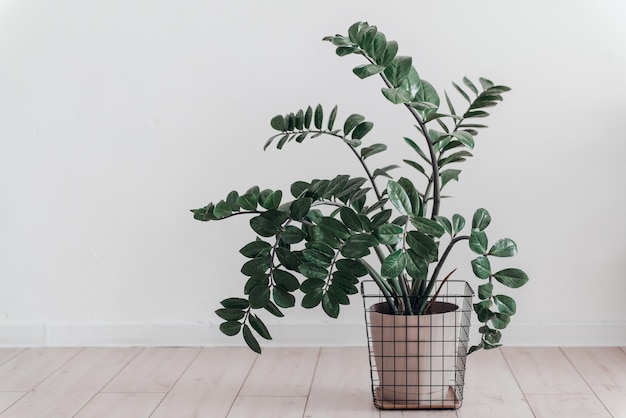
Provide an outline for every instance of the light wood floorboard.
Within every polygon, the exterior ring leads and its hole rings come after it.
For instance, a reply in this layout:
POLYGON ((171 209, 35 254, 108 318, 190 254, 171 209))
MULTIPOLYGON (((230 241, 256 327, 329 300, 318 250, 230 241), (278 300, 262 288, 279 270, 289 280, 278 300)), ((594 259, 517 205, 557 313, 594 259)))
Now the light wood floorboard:
POLYGON ((243 347, 211 347, 207 348, 92 348, 0 349, 0 418, 243 418, 399 418, 403 417, 450 418, 626 418, 626 353, 623 347, 601 348, 510 348, 475 353, 468 357, 463 404, 459 410, 437 411, 380 411, 373 406, 368 353, 366 347, 324 348, 265 348, 262 357, 243 347))

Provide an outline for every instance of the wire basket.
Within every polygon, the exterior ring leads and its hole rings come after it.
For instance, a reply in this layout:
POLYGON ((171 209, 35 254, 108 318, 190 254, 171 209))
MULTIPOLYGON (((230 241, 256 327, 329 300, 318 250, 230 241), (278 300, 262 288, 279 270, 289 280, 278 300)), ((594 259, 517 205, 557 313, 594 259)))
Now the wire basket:
POLYGON ((466 281, 446 281, 436 301, 431 304, 431 315, 393 315, 374 281, 366 280, 361 283, 361 293, 363 297, 371 372, 372 391, 374 404, 378 409, 458 409, 462 402, 473 292, 466 281))

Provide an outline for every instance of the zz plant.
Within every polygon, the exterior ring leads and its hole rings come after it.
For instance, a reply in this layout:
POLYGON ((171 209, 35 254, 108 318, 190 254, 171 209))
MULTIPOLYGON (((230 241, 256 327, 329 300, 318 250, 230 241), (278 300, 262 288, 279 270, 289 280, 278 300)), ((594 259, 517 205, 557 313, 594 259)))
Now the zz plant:
POLYGON ((501 333, 516 312, 516 303, 512 297, 495 292, 497 284, 516 289, 529 280, 521 269, 510 268, 494 271, 491 264, 492 257, 511 257, 518 251, 515 242, 507 237, 490 245, 485 231, 491 220, 488 210, 475 210, 468 233, 463 233, 466 222, 463 216, 454 213, 450 218, 441 215, 442 189, 462 172, 457 165, 470 157, 478 130, 487 127, 475 121, 489 116, 485 109, 497 105, 509 88, 480 77, 478 85, 463 77, 462 85, 451 83, 455 91, 467 102, 462 112, 456 110, 448 94, 444 93, 446 111, 441 109, 441 99, 433 86, 418 75, 410 57, 397 55, 398 44, 366 22, 357 22, 350 27, 347 36, 337 35, 323 38, 335 46, 337 55, 359 54, 365 62, 352 70, 361 79, 377 75, 383 82, 382 94, 390 102, 403 108, 411 117, 421 142, 403 138, 416 157, 403 161, 415 170, 423 185, 419 190, 409 178, 393 179, 390 173, 397 165, 372 169, 370 162, 373 156, 386 150, 386 144, 378 143, 362 147, 362 142, 374 126, 360 114, 351 114, 342 123, 337 123, 337 106, 327 114, 320 105, 273 117, 270 126, 278 132, 265 143, 265 149, 274 143, 279 150, 290 142, 300 143, 324 135, 343 142, 365 171, 364 178, 341 174, 331 179, 296 181, 291 185, 288 199, 281 190, 261 189, 255 186, 242 193, 232 191, 222 200, 192 211, 195 219, 202 221, 222 220, 239 215, 250 215, 249 224, 258 237, 241 248, 240 253, 247 258, 240 271, 248 278, 243 290, 245 297, 226 298, 215 314, 224 320, 219 329, 229 337, 240 333, 251 350, 262 352, 255 333, 266 339, 272 338, 257 311, 263 310, 282 318, 282 310, 296 305, 295 291, 303 292, 301 304, 305 309, 320 306, 329 317, 337 318, 341 305, 349 304, 351 295, 358 293, 357 283, 366 275, 375 281, 393 313, 399 315, 418 315, 426 313, 430 300, 437 296, 439 285, 451 275, 441 278, 444 263, 457 244, 467 242, 476 256, 470 263, 479 284, 474 309, 480 323, 481 341, 469 351, 500 347, 501 333), (387 177, 386 188, 381 188, 378 181, 387 177))

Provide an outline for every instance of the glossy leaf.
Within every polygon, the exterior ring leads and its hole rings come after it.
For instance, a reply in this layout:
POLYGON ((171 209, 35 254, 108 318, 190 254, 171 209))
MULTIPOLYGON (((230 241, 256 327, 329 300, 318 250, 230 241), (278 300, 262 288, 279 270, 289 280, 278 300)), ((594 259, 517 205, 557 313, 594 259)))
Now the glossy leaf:
POLYGON ((261 204, 262 207, 269 210, 274 210, 278 208, 280 204, 282 197, 282 191, 278 190, 276 190, 270 194, 265 198, 261 204))
POLYGON ((314 292, 308 293, 303 297, 301 302, 301 306, 308 309, 313 308, 317 306, 321 303, 322 299, 322 293, 321 291, 319 292, 314 292))
POLYGON ((444 228, 437 222, 427 218, 415 216, 410 218, 412 225, 419 231, 427 235, 432 235, 438 238, 440 238, 445 232, 444 228))
POLYGON ((236 200, 237 205, 239 205, 242 209, 249 210, 254 210, 257 208, 258 200, 258 196, 253 194, 247 193, 246 194, 239 196, 236 200))
POLYGON ((495 295, 494 298, 494 302, 500 312, 509 315, 514 315, 516 312, 516 303, 514 299, 508 296, 504 295, 495 295))
POLYGON ((299 220, 305 217, 308 213, 311 207, 313 199, 309 197, 301 197, 291 203, 290 210, 290 215, 292 219, 299 220))
POLYGON ((389 65, 396 56, 398 50, 398 46, 397 42, 392 40, 393 41, 387 41, 386 46, 386 48, 383 54, 380 64, 381 65, 385 66, 385 67, 389 65))
POLYGON ((285 131, 284 117, 281 115, 277 115, 272 118, 270 122, 272 128, 279 131, 285 131))
POLYGON ((243 264, 241 271, 244 275, 248 276, 252 276, 260 274, 264 274, 270 267, 270 257, 269 255, 263 256, 252 259, 243 264))
POLYGON ((304 281, 300 286, 300 290, 304 293, 321 293, 322 289, 325 285, 325 281, 321 279, 316 278, 312 278, 304 281))
POLYGON ((344 245, 341 249, 341 253, 344 257, 349 258, 355 259, 359 258, 364 257, 370 254, 370 251, 367 245, 359 242, 349 242, 344 245))
POLYGON ((260 285, 262 286, 257 286, 252 289, 249 296, 250 307, 253 309, 257 309, 262 308, 266 306, 270 300, 270 288, 266 286, 260 285))
POLYGON ((228 308, 222 308, 224 309, 219 309, 214 312, 221 318, 227 321, 230 321, 235 320, 235 321, 243 319, 245 315, 245 311, 240 309, 228 308))
POLYGON ((280 236, 281 241, 286 244, 294 244, 302 241, 307 236, 302 230, 297 227, 292 225, 287 225, 280 236))
POLYGON ((221 219, 232 214, 232 210, 231 206, 228 203, 223 200, 222 200, 216 204, 213 210, 213 214, 217 219, 221 219))
POLYGON ((339 109, 335 105, 330 114, 327 125, 327 129, 330 131, 332 131, 334 125, 335 119, 336 121, 337 110, 339 109))
POLYGON ((389 180, 387 187, 387 191, 390 201, 399 212, 404 215, 410 215, 414 212, 408 195, 402 186, 393 180, 389 180))
POLYGON ((458 234, 464 227, 465 225, 465 220, 462 216, 458 214, 454 214, 452 218, 452 222, 453 230, 454 235, 458 234))
POLYGON ((393 87, 399 87, 402 83, 407 77, 411 68, 412 64, 412 58, 407 56, 396 56, 386 68, 385 67, 384 73, 385 77, 389 80, 393 87))
POLYGON ((510 316, 506 314, 502 313, 495 313, 494 317, 491 320, 491 322, 496 329, 503 329, 507 327, 510 322, 510 316))
POLYGON ((505 237, 504 239, 499 240, 491 247, 489 251, 489 255, 499 257, 511 257, 517 254, 517 247, 514 241, 505 237))
POLYGON ((447 233, 451 235, 453 234, 452 225, 450 221, 446 218, 441 216, 437 216, 435 219, 444 229, 447 233))
POLYGON ((272 246, 268 243, 261 240, 257 240, 247 244, 238 251, 243 255, 248 258, 256 258, 263 255, 269 255, 272 246))
POLYGON ((340 271, 351 274, 357 277, 365 276, 368 272, 366 267, 361 263, 357 261, 353 260, 345 259, 341 259, 336 262, 336 268, 340 271))
POLYGON ((354 139, 358 140, 363 138, 366 134, 370 132, 373 127, 373 123, 365 121, 358 124, 353 131, 351 136, 353 140, 354 139))
POLYGON ((323 111, 322 106, 318 104, 316 107, 314 114, 314 125, 316 129, 322 129, 323 117, 323 111))
POLYGON ((278 317, 284 317, 284 315, 273 302, 270 301, 264 308, 265 309, 270 313, 275 316, 278 317))
POLYGON ((360 220, 357 214, 351 208, 347 207, 342 207, 340 210, 340 216, 342 221, 346 227, 354 231, 359 232, 363 230, 360 220))
POLYGON ((337 299, 334 294, 330 292, 325 292, 322 297, 322 307, 324 311, 329 317, 336 318, 338 317, 340 311, 340 307, 337 299))
POLYGON ((306 277, 310 279, 325 279, 328 275, 328 271, 324 268, 315 263, 307 262, 301 264, 298 268, 299 272, 303 274, 306 277))
POLYGON ((478 295, 479 299, 484 300, 488 299, 492 297, 493 285, 492 283, 485 283, 485 284, 478 286, 478 295))
POLYGON ((491 221, 491 217, 487 210, 481 208, 476 211, 473 216, 472 223, 472 228, 474 229, 476 228, 482 231, 489 225, 491 221))
POLYGON ((381 91, 384 96, 391 102, 395 104, 399 104, 406 103, 411 101, 412 97, 410 92, 400 87, 394 88, 382 88, 381 91))
POLYGON ((528 276, 522 270, 514 268, 509 268, 500 271, 494 274, 495 279, 504 285, 511 288, 517 288, 522 286, 528 282, 528 276))
POLYGON ((440 171, 441 183, 441 188, 442 188, 448 183, 452 180, 458 181, 459 174, 461 173, 461 170, 455 169, 448 169, 440 171))
POLYGON ((373 228, 377 228, 382 225, 388 221, 392 213, 392 209, 386 209, 378 213, 371 218, 371 227, 373 228))
POLYGON ((275 283, 281 286, 290 292, 297 290, 300 286, 298 279, 292 274, 287 271, 280 269, 273 269, 272 273, 275 283))
POLYGON ((403 231, 403 228, 397 225, 393 224, 384 224, 379 227, 375 232, 375 234, 381 244, 388 245, 393 245, 399 243, 401 239, 400 233, 401 235, 403 231))
POLYGON ((286 290, 280 286, 275 286, 272 291, 273 299, 276 305, 282 308, 289 308, 295 306, 295 297, 286 290))
POLYGON ((386 257, 382 264, 381 271, 381 275, 386 278, 393 278, 399 276, 406 266, 406 256, 403 250, 397 250, 386 257))
POLYGON ((362 79, 378 74, 383 71, 385 67, 379 65, 369 64, 363 64, 353 68, 353 73, 362 79))
POLYGON ((488 243, 488 239, 486 235, 483 231, 477 229, 473 229, 470 235, 469 246, 472 251, 478 254, 483 255, 487 252, 488 243))
POLYGON ((297 270, 300 264, 300 260, 296 254, 286 248, 278 247, 276 250, 276 254, 279 260, 283 265, 286 268, 293 271, 297 270))
POLYGON ((428 262, 436 261, 438 257, 438 248, 434 240, 426 235, 420 232, 416 231, 410 231, 406 237, 406 242, 417 255, 422 258, 428 262))
POLYGON ((491 269, 490 262, 488 258, 484 256, 479 256, 471 261, 472 270, 477 278, 483 279, 488 279, 491 275, 491 269))
POLYGON ((365 117, 361 115, 357 114, 353 114, 348 117, 344 123, 343 131, 345 136, 349 135, 356 126, 365 120, 365 117))

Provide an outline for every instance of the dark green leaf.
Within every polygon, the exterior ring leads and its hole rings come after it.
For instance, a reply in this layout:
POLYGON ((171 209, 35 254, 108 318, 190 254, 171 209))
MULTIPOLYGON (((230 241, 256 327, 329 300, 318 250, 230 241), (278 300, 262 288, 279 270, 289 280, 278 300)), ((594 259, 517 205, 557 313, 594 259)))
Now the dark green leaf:
POLYGON ((385 75, 393 87, 399 87, 402 83, 408 76, 412 66, 412 58, 408 56, 396 56, 389 64, 385 69, 384 72, 385 75))
POLYGON ((315 263, 307 262, 299 265, 298 268, 299 272, 309 279, 313 278, 320 279, 325 279, 328 275, 328 271, 323 267, 315 263))
POLYGON ((392 209, 387 209, 378 213, 372 217, 371 222, 371 227, 373 228, 377 228, 383 224, 388 221, 392 213, 392 209))
POLYGON ((385 167, 376 169, 374 170, 373 177, 375 178, 382 175, 391 179, 392 177, 387 172, 393 169, 399 168, 399 166, 395 165, 390 165, 385 167))
POLYGON ((270 257, 268 254, 267 256, 263 256, 252 259, 243 264, 241 271, 244 275, 248 276, 252 276, 260 274, 264 274, 269 268, 270 264, 270 257))
POLYGON ((471 261, 472 270, 477 278, 483 279, 488 279, 491 275, 491 268, 490 263, 488 258, 484 256, 479 256, 471 261))
POLYGON ((494 327, 494 328, 499 329, 503 329, 507 327, 510 322, 510 316, 506 314, 502 313, 495 313, 494 317, 491 320, 494 327))
POLYGON ((329 292, 336 298, 337 302, 341 305, 349 305, 350 301, 348 297, 347 292, 342 285, 334 282, 329 286, 329 292))
POLYGON ((283 265, 286 268, 293 271, 297 270, 300 263, 300 261, 297 255, 285 248, 280 247, 276 249, 276 254, 279 260, 283 265))
POLYGON ((383 224, 375 231, 375 235, 378 239, 381 244, 388 245, 393 245, 398 243, 401 239, 401 235, 403 231, 403 227, 393 224, 383 224))
POLYGON ((451 235, 453 234, 452 225, 450 221, 446 218, 441 216, 437 216, 435 219, 444 229, 447 233, 451 235))
POLYGON ((243 334, 244 340, 249 347, 251 349, 255 352, 259 354, 261 354, 261 349, 258 342, 247 325, 244 324, 243 329, 243 334))
POLYGON ((330 114, 327 126, 328 131, 332 131, 336 117, 338 108, 335 105, 330 114))
POLYGON ((311 278, 304 281, 300 286, 300 290, 304 293, 321 293, 323 288, 325 284, 325 280, 315 278, 311 278))
POLYGON ((299 228, 292 225, 287 225, 280 236, 281 241, 286 244, 294 244, 299 242, 303 240, 307 235, 299 228))
POLYGON ((266 306, 270 300, 270 288, 264 285, 260 285, 253 288, 250 293, 249 297, 250 307, 253 309, 258 309, 262 308, 266 306))
POLYGON ((384 66, 388 66, 396 56, 398 50, 398 46, 397 42, 392 40, 393 41, 387 41, 386 46, 386 48, 382 57, 380 64, 384 66))
POLYGON ((461 172, 461 170, 455 169, 445 169, 447 170, 443 170, 440 172, 441 182, 441 188, 443 188, 449 181, 453 180, 458 181, 458 177, 461 172))
POLYGON ((452 83, 456 90, 471 104, 472 101, 471 100, 467 93, 459 86, 455 83, 454 82, 452 83))
POLYGON ((483 89, 484 90, 488 90, 495 85, 494 84, 492 81, 481 77, 480 79, 479 77, 479 81, 483 89))
POLYGON ((272 246, 268 243, 261 240, 257 240, 247 244, 238 251, 243 255, 248 258, 256 258, 265 255, 269 255, 272 246))
POLYGON ((353 131, 351 135, 352 139, 359 140, 363 138, 366 134, 370 132, 373 127, 373 123, 364 121, 358 124, 353 131))
POLYGON ((221 302, 222 306, 226 308, 237 309, 247 309, 249 306, 248 300, 241 298, 229 298, 222 301, 221 302))
POLYGON ((301 302, 301 306, 308 309, 313 308, 317 306, 321 303, 322 299, 322 293, 321 291, 319 292, 314 292, 308 293, 303 297, 301 302))
POLYGON ((481 208, 481 209, 476 210, 475 214, 473 215, 472 226, 473 229, 476 228, 482 231, 490 224, 491 220, 490 215, 487 210, 481 208))
POLYGON ((221 323, 219 327, 221 332, 228 336, 233 336, 239 333, 241 329, 241 323, 237 321, 229 321, 221 323))
POLYGON ((302 253, 306 261, 312 262, 326 268, 330 267, 332 260, 332 256, 329 256, 323 252, 318 250, 312 249, 304 249, 302 253))
POLYGON ((361 263, 357 261, 353 260, 345 259, 340 259, 335 264, 338 271, 339 271, 351 274, 357 277, 365 276, 368 272, 366 267, 361 263))
POLYGON ((282 191, 280 190, 276 190, 267 196, 263 201, 261 205, 264 208, 269 210, 273 210, 277 209, 280 205, 280 204, 282 197, 282 191))
POLYGON ((483 255, 487 252, 488 240, 486 234, 482 231, 477 229, 473 229, 470 234, 469 246, 472 251, 478 254, 483 255))
POLYGON ((297 290, 300 286, 298 279, 292 274, 287 271, 279 269, 273 269, 273 278, 276 284, 281 286, 290 292, 297 290))
POLYGON ((360 258, 366 256, 371 253, 368 246, 362 243, 358 242, 347 242, 341 249, 341 253, 344 257, 349 258, 355 259, 360 258))
POLYGON ((472 91, 476 94, 478 94, 478 91, 475 85, 466 77, 463 78, 463 83, 472 91))
POLYGON ((463 131, 456 131, 451 134, 458 139, 462 144, 471 149, 473 149, 475 144, 473 136, 469 133, 469 132, 461 130, 463 131))
POLYGON ((528 276, 522 270, 514 268, 510 268, 499 271, 493 275, 499 282, 508 287, 513 288, 517 288, 523 286, 528 280, 528 276))
POLYGON ((252 290, 253 289, 258 286, 269 286, 270 281, 269 280, 269 274, 259 274, 250 277, 246 283, 244 287, 244 294, 249 295, 252 290))
POLYGON ((304 127, 307 129, 309 129, 311 121, 312 121, 312 116, 313 112, 311 107, 309 106, 308 106, 305 112, 304 119, 304 127))
POLYGON ((250 324, 255 331, 262 337, 267 340, 271 340, 272 338, 270 334, 262 320, 258 317, 254 315, 250 315, 248 319, 250 324))
POLYGON ((457 234, 464 228, 465 224, 465 220, 462 216, 458 214, 454 214, 452 218, 453 228, 453 232, 455 235, 457 234))
POLYGON ((289 308, 295 306, 295 297, 286 290, 279 285, 274 287, 272 292, 274 301, 279 307, 284 308, 289 308))
POLYGON ((290 210, 290 214, 291 218, 295 220, 299 220, 305 217, 308 213, 310 209, 313 200, 309 197, 301 197, 291 203, 290 210))
POLYGON ((513 256, 517 253, 517 249, 516 245, 514 241, 508 238, 504 238, 499 240, 493 245, 489 251, 489 255, 500 257, 509 257, 513 256))
POLYGON ((386 257, 382 264, 381 271, 381 275, 386 278, 393 278, 399 276, 406 266, 406 256, 403 250, 397 250, 386 257))
POLYGON ((348 207, 342 207, 340 210, 340 215, 341 219, 345 226, 354 231, 359 232, 363 230, 360 220, 357 214, 353 210, 348 207))
POLYGON ((334 218, 330 217, 324 217, 318 220, 318 225, 322 230, 324 234, 341 239, 347 239, 350 235, 349 231, 344 224, 340 221, 334 218))
POLYGON ((329 317, 336 318, 338 317, 340 309, 337 299, 332 293, 328 292, 323 294, 322 301, 322 307, 324 311, 329 317))
POLYGON ((257 208, 258 200, 258 196, 253 194, 246 193, 246 194, 239 196, 236 200, 237 205, 239 205, 242 209, 249 210, 254 210, 257 208))
POLYGON ((223 200, 222 200, 216 204, 214 209, 213 212, 214 216, 218 219, 220 219, 230 215, 232 212, 232 206, 223 200))
POLYGON ((270 123, 272 128, 279 131, 285 131, 284 117, 281 115, 277 115, 272 118, 270 123))
POLYGON ((265 309, 273 315, 277 317, 284 317, 284 315, 273 302, 270 301, 264 308, 265 309))
POLYGON ((384 151, 387 149, 387 146, 383 144, 373 144, 372 146, 366 147, 361 149, 361 155, 362 159, 365 159, 371 156, 384 151))
POLYGON ((314 114, 314 126, 318 129, 322 129, 323 117, 323 111, 322 106, 318 104, 316 107, 314 114))
POLYGON ((353 114, 348 117, 344 123, 343 131, 345 136, 349 135, 352 130, 359 124, 365 120, 364 116, 357 114, 353 114))
POLYGON ((236 321, 242 319, 245 315, 245 311, 240 309, 228 308, 222 308, 224 309, 219 309, 214 312, 221 318, 227 321, 231 321, 235 320, 236 321))

